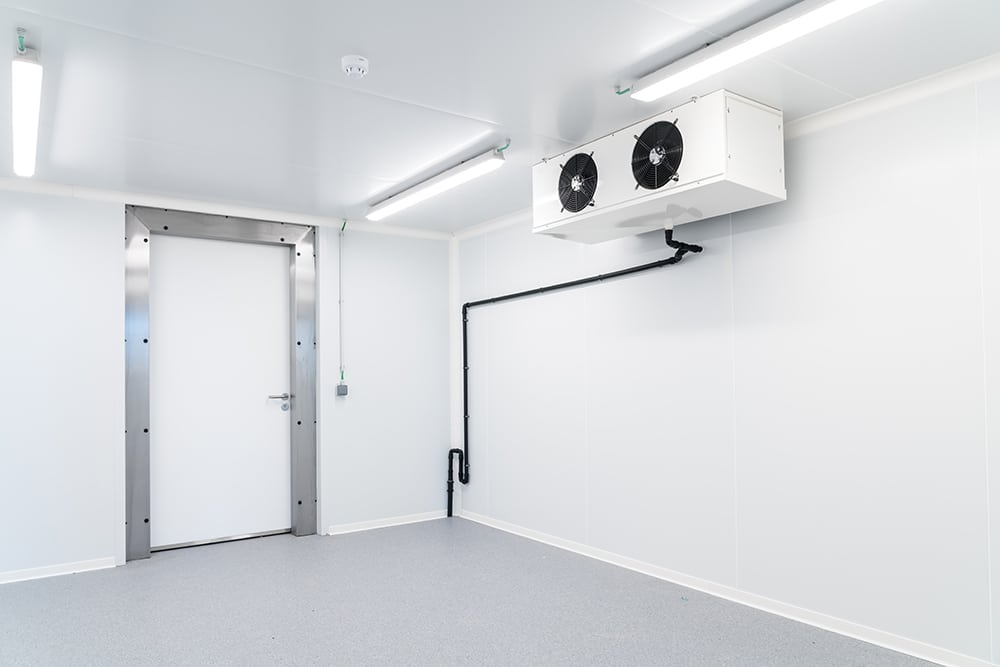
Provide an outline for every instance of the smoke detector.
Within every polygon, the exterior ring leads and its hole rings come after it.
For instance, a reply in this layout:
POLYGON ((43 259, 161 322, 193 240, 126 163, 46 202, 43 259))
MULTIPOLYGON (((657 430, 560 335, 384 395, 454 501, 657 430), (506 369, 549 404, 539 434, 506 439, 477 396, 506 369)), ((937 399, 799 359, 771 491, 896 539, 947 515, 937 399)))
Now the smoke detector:
POLYGON ((342 57, 342 67, 346 76, 352 79, 361 79, 367 75, 369 68, 369 64, 368 59, 360 55, 346 55, 342 57))

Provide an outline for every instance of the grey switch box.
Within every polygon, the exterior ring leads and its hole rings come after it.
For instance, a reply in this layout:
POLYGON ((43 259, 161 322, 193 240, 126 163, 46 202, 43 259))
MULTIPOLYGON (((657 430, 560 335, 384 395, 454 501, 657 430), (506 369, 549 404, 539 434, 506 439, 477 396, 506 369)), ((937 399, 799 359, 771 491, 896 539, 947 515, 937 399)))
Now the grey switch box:
POLYGON ((337 396, 348 396, 348 385, 342 383, 337 385, 337 396))

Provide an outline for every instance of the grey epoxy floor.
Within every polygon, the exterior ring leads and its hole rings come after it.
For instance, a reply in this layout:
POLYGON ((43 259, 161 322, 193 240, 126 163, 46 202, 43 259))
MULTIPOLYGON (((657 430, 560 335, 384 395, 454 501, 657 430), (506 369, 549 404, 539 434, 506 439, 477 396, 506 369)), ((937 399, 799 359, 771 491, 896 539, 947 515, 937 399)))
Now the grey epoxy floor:
POLYGON ((215 664, 433 665, 924 665, 929 663, 722 600, 672 584, 459 519, 451 519, 334 537, 274 537, 167 552, 114 569, 0 586, 0 665, 215 664))

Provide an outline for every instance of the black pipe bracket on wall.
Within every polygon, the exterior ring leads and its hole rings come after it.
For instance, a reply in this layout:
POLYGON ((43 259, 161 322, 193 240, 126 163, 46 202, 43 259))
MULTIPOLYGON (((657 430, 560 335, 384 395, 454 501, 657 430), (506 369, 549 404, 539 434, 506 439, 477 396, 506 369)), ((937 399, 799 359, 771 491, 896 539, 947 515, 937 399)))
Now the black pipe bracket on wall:
POLYGON ((665 241, 667 246, 675 250, 673 256, 653 262, 608 273, 480 300, 465 303, 462 307, 463 403, 463 447, 449 449, 448 456, 447 496, 447 517, 453 516, 454 470, 454 458, 458 456, 458 479, 464 486, 470 483, 469 435, 469 386, 468 333, 469 311, 473 308, 590 284, 618 278, 678 263, 688 253, 699 253, 704 249, 700 246, 673 240, 673 230, 668 228, 665 232, 665 241))

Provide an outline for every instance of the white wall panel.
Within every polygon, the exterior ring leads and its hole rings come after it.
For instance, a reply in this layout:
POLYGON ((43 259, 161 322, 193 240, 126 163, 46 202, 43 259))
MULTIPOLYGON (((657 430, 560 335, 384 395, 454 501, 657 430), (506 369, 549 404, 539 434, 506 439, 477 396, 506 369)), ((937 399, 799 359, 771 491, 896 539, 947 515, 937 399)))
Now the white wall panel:
POLYGON ((1000 79, 995 79, 978 85, 977 114, 980 177, 979 184, 982 245, 984 326, 987 415, 987 453, 989 461, 989 512, 991 543, 990 547, 992 596, 993 660, 1000 663, 1000 187, 1000 162, 997 157, 1000 153, 1000 79))
POLYGON ((585 268, 586 246, 565 242, 549 237, 527 236, 533 240, 525 243, 526 233, 530 235, 530 221, 519 225, 502 229, 488 236, 486 242, 485 277, 488 293, 469 297, 474 299, 530 289, 542 285, 557 283, 577 278, 585 268))
POLYGON ((321 528, 443 510, 445 505, 446 456, 449 444, 448 409, 448 242, 406 238, 347 231, 344 248, 344 331, 346 378, 350 392, 347 397, 337 397, 338 361, 338 229, 320 228, 318 304, 320 365, 320 446, 321 528))
MULTIPOLYGON (((678 237, 706 243, 706 250, 682 264, 588 288, 588 326, 582 334, 589 340, 587 381, 590 452, 590 545, 625 554, 643 561, 734 586, 736 577, 734 479, 732 445, 732 285, 728 217, 678 231, 678 237)), ((659 233, 642 237, 643 248, 650 256, 616 257, 619 268, 671 255, 659 233)), ((614 244, 594 247, 618 256, 614 244)), ((589 273, 610 269, 590 266, 589 273)), ((639 239, 630 240, 635 252, 639 239)))
POLYGON ((988 651, 985 469, 982 370, 982 330, 972 89, 968 89, 790 142, 786 150, 790 197, 787 203, 734 216, 736 335, 736 466, 739 473, 739 583, 746 590, 982 658, 988 651), (932 135, 933 151, 913 137, 932 135))
POLYGON ((0 573, 102 559, 124 560, 124 211, 121 205, 0 192, 0 454, 0 573))
MULTIPOLYGON (((540 298, 475 307, 469 313, 470 415, 470 452, 472 484, 463 489, 463 508, 481 508, 516 524, 535 520, 548 531, 584 539, 587 522, 575 509, 586 502, 587 474, 583 401, 585 397, 582 372, 585 361, 585 342, 573 334, 583 326, 582 296, 570 306, 540 298), (517 492, 512 494, 507 482, 514 477, 519 480, 517 492), (494 475, 504 482, 498 489, 493 486, 494 475)), ((533 279, 551 283, 572 279, 582 261, 583 249, 546 239, 540 244, 523 244, 523 225, 461 244, 462 302, 534 287, 533 279)))
MULTIPOLYGON (((690 263, 587 287, 475 308, 470 313, 470 409, 472 484, 464 490, 463 508, 562 537, 729 583, 735 583, 735 511, 733 499, 732 438, 732 414, 732 308, 728 218, 701 225, 694 236, 714 241, 714 247, 690 263)), ((463 302, 508 293, 653 261, 673 254, 658 233, 595 246, 583 246, 532 235, 520 225, 466 241, 461 246, 463 302)))
POLYGON ((542 531, 581 541, 586 539, 586 514, 579 509, 587 507, 587 432, 586 385, 589 368, 586 342, 584 295, 576 291, 555 301, 540 297, 486 306, 490 311, 488 347, 488 404, 469 407, 473 419, 485 414, 488 420, 490 448, 490 498, 494 516, 518 525, 537 525, 542 531))

